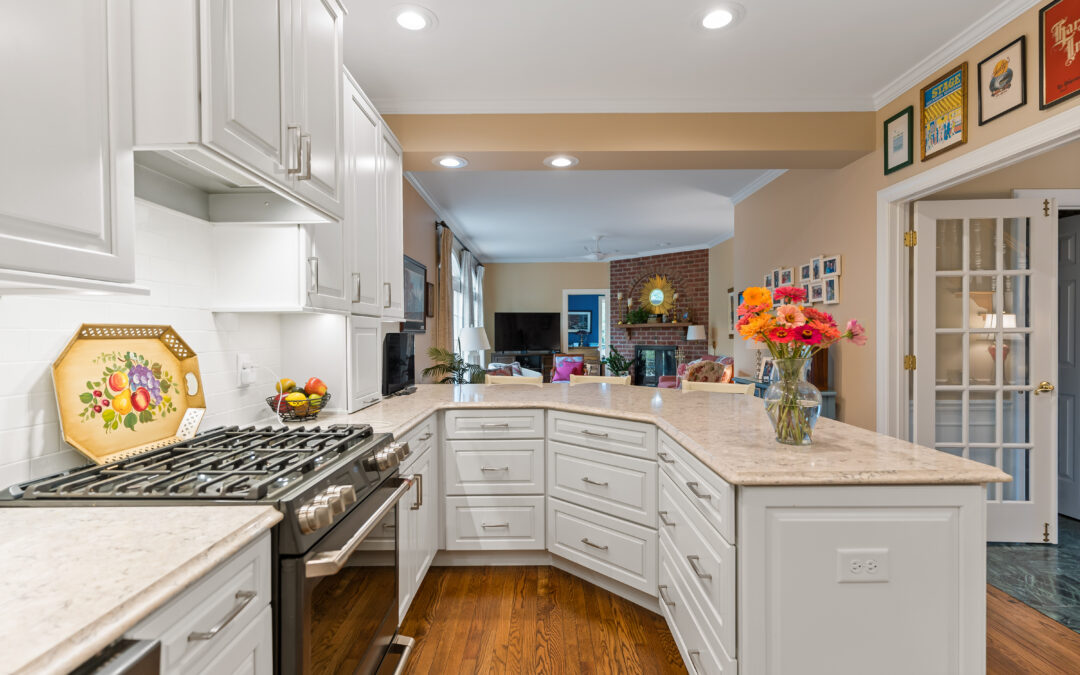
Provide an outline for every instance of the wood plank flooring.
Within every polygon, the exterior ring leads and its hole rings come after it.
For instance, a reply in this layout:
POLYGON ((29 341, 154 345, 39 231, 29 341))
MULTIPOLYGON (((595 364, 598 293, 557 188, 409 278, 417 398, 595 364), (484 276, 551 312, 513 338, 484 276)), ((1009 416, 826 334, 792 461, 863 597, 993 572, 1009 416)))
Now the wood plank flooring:
MULTIPOLYGON (((676 645, 662 617, 553 567, 433 567, 429 572, 403 624, 401 633, 417 639, 407 672, 419 674, 515 673, 544 674, 686 673, 676 645)), ((1080 674, 1080 635, 994 587, 987 586, 987 671, 988 675, 1080 674)))

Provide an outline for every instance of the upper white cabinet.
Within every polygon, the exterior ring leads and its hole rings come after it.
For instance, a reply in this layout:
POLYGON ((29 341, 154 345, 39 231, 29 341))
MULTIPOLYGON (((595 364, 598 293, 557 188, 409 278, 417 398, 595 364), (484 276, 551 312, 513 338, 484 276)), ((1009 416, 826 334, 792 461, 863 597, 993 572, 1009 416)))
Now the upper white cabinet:
POLYGON ((381 349, 383 334, 378 319, 359 316, 350 316, 348 323, 347 369, 348 373, 348 394, 347 411, 354 412, 379 401, 381 397, 382 368, 381 349))
POLYGON ((5 104, 0 105, 0 125, 6 130, 5 147, 9 160, 0 164, 0 288, 9 284, 89 287, 85 280, 126 283, 134 280, 134 198, 132 150, 131 7, 129 0, 58 0, 54 2, 4 2, 3 26, 12 29, 0 43, 0 56, 5 64, 0 79, 5 104))
POLYGON ((344 77, 345 103, 345 185, 344 189, 346 234, 351 255, 351 273, 349 281, 352 294, 352 312, 368 316, 382 316, 384 291, 381 282, 380 266, 382 262, 379 211, 379 153, 381 133, 379 116, 347 73, 344 77))
POLYGON ((404 320, 403 205, 403 164, 401 147, 388 129, 384 127, 380 142, 380 160, 381 168, 380 205, 379 209, 383 259, 382 272, 383 295, 382 314, 384 318, 404 320))

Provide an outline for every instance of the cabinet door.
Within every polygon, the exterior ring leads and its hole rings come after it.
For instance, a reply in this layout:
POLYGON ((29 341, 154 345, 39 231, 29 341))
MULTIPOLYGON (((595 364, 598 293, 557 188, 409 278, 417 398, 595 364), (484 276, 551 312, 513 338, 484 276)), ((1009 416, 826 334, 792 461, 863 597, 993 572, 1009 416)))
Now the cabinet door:
POLYGON ((439 548, 439 525, 441 517, 441 501, 439 491, 438 467, 440 455, 435 444, 427 459, 428 463, 426 467, 418 469, 425 477, 424 490, 421 501, 418 552, 417 569, 415 580, 417 591, 430 567, 439 548))
POLYGON ((349 411, 353 412, 379 400, 381 388, 381 337, 379 320, 368 317, 350 316, 349 321, 348 360, 349 382, 349 411))
POLYGON ((291 3, 287 0, 211 0, 205 4, 203 53, 206 84, 203 88, 204 115, 208 122, 203 124, 204 143, 280 184, 287 184, 286 163, 295 168, 298 162, 295 138, 291 154, 286 158, 284 142, 286 135, 281 111, 288 110, 289 93, 285 87, 282 68, 290 21, 291 3))
POLYGON ((383 294, 382 298, 383 318, 404 319, 403 293, 404 279, 403 256, 403 170, 401 149, 393 138, 384 129, 380 142, 380 227, 382 234, 382 249, 384 256, 382 271, 383 294))
POLYGON ((216 657, 203 667, 194 672, 237 675, 262 675, 273 671, 273 656, 272 611, 270 606, 266 606, 257 618, 250 623, 234 640, 222 648, 216 657))
POLYGON ((294 0, 290 72, 293 78, 293 116, 299 123, 302 135, 301 150, 305 158, 293 188, 303 197, 334 216, 342 216, 342 89, 343 55, 341 18, 332 0, 294 0))
POLYGON ((0 106, 0 128, 4 129, 5 160, 0 166, 0 268, 126 283, 134 280, 134 195, 132 137, 131 8, 129 0, 57 0, 53 2, 4 2, 3 26, 11 29, 0 43, 0 58, 6 65, 0 71, 0 87, 6 104, 0 106))
POLYGON ((346 76, 345 89, 347 99, 345 109, 346 184, 344 188, 345 202, 345 227, 351 253, 349 287, 351 292, 353 312, 369 316, 380 316, 382 311, 382 287, 380 283, 380 252, 381 240, 379 235, 378 202, 379 184, 378 180, 379 118, 356 87, 346 76))
POLYGON ((345 246, 345 224, 341 221, 306 225, 308 246, 305 264, 307 285, 306 290, 309 305, 318 308, 349 311, 351 304, 346 266, 347 252, 345 246))
POLYGON ((399 519, 399 619, 403 620, 427 571, 434 556, 433 546, 437 546, 437 531, 433 531, 432 507, 437 501, 437 483, 433 468, 437 450, 428 450, 405 472, 419 478, 404 499, 400 502, 399 519))

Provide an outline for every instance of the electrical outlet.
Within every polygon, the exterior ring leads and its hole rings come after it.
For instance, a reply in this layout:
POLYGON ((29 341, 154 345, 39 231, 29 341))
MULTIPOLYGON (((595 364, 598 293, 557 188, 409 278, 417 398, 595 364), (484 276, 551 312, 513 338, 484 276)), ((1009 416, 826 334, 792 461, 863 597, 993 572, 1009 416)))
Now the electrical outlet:
POLYGON ((242 388, 254 384, 257 378, 257 370, 258 366, 251 355, 246 353, 237 353, 237 386, 242 388))
POLYGON ((879 583, 889 581, 889 550, 882 548, 872 549, 837 549, 837 583, 879 583))

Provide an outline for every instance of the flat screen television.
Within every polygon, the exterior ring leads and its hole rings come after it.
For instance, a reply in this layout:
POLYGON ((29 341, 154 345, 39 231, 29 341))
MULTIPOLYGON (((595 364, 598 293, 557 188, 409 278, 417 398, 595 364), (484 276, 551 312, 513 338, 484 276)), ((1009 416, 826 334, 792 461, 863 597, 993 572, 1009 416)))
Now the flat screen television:
POLYGON ((415 370, 414 335, 410 333, 387 333, 384 338, 383 349, 383 371, 382 392, 384 396, 388 396, 415 385, 415 370))
POLYGON ((557 351, 561 348, 560 313, 495 312, 495 350, 504 352, 517 351, 557 351))

